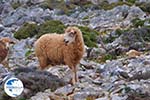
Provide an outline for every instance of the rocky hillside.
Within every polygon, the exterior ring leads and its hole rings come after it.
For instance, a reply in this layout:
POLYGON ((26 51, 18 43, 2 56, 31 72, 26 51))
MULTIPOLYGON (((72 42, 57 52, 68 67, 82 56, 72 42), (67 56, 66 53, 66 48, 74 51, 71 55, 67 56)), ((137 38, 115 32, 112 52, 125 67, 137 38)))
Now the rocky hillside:
POLYGON ((5 66, 0 65, 0 85, 0 100, 150 100, 150 29, 150 0, 0 0, 0 37, 8 37, 17 42, 14 45, 10 47, 10 51, 8 56, 9 62, 9 67, 8 71, 4 71, 5 66), (52 67, 44 71, 40 71, 36 68, 40 66, 34 51, 34 42, 42 35, 46 33, 56 33, 60 34, 63 33, 65 28, 70 25, 77 26, 82 31, 85 44, 86 51, 78 69, 79 82, 73 86, 69 84, 71 77, 70 69, 66 66, 61 65, 52 67), (16 98, 12 98, 6 95, 3 90, 3 83, 2 79, 6 76, 10 77, 15 76, 22 80, 25 88, 23 94, 16 98))

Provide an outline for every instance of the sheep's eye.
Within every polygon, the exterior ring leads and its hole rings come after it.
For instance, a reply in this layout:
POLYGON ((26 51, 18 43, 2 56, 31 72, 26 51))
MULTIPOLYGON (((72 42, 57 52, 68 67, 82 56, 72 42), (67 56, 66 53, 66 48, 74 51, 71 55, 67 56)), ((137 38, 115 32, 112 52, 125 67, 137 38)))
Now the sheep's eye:
POLYGON ((74 37, 75 33, 73 32, 72 31, 69 35, 70 37, 74 37))

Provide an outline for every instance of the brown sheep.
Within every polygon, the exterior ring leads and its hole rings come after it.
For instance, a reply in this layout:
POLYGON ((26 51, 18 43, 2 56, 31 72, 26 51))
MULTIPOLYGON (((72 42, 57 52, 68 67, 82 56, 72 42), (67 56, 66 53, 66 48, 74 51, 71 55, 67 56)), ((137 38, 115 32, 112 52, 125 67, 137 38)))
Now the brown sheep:
POLYGON ((78 79, 77 74, 77 63, 78 65, 84 53, 84 43, 81 31, 76 27, 68 27, 65 31, 65 33, 63 34, 55 34, 57 33, 51 34, 46 34, 40 37, 35 43, 35 53, 38 58, 40 64, 40 68, 42 69, 46 68, 49 64, 53 65, 57 65, 64 64, 69 66, 73 73, 72 79, 72 83, 74 84, 76 83, 78 79))
POLYGON ((11 40, 11 39, 7 37, 4 37, 0 39, 0 63, 2 63, 5 67, 9 67, 8 64, 7 57, 9 50, 9 44, 14 44, 15 42, 11 40))

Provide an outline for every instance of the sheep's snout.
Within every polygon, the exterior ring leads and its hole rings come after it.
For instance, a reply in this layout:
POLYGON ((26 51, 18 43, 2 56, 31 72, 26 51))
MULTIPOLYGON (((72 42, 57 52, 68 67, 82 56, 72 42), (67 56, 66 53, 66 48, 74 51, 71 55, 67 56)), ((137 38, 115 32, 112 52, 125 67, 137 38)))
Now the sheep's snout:
POLYGON ((6 49, 9 49, 10 46, 12 46, 12 44, 15 44, 15 41, 14 41, 9 38, 5 37, 5 38, 0 39, 0 42, 3 42, 5 45, 6 49))
POLYGON ((75 36, 76 35, 72 34, 72 32, 68 32, 70 33, 66 33, 64 36, 64 41, 66 45, 68 45, 74 42, 75 40, 75 36))
POLYGON ((69 40, 64 39, 65 46, 66 45, 69 43, 69 40))

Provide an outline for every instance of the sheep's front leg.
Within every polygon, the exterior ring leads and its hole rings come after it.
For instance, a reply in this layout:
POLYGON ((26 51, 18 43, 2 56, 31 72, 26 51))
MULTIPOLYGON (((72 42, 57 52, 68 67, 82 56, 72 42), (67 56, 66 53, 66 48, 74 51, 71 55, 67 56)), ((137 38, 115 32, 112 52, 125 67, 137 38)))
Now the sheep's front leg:
POLYGON ((76 82, 78 82, 77 69, 76 65, 75 67, 74 65, 72 68, 72 82, 73 86, 76 82))
POLYGON ((47 59, 43 57, 38 57, 40 65, 40 69, 42 70, 48 66, 47 59))

